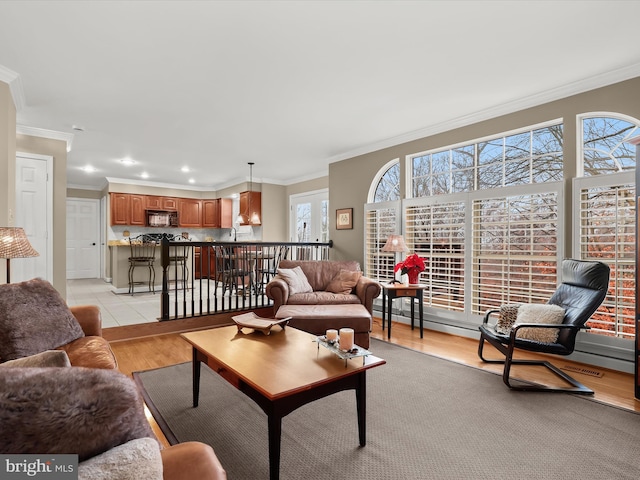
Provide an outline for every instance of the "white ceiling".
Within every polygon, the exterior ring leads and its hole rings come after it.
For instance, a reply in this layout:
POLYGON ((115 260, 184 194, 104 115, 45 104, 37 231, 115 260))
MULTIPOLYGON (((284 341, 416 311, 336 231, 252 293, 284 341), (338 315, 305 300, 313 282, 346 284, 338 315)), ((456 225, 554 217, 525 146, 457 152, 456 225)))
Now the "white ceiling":
POLYGON ((142 183, 139 174, 145 170, 154 184, 180 185, 212 190, 248 180, 248 161, 254 161, 253 180, 285 184, 326 175, 331 162, 557 98, 640 75, 638 24, 640 1, 230 1, 0 1, 0 67, 0 80, 8 77, 14 92, 25 94, 17 114, 18 130, 43 129, 73 135, 68 161, 68 181, 71 186, 102 187, 107 176, 142 183), (130 168, 118 162, 126 156, 138 162, 130 168), (98 169, 89 175, 80 169, 88 164, 98 169), (181 166, 190 166, 191 173, 181 173, 181 166), (84 132, 73 131, 73 125, 84 128, 84 132))

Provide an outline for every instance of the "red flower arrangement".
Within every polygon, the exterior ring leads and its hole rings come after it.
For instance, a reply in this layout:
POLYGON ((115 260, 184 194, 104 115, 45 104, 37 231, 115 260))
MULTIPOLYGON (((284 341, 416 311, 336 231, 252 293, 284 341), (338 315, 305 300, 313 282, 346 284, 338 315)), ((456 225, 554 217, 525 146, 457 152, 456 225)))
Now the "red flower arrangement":
POLYGON ((404 261, 397 263, 394 268, 394 273, 400 270, 402 274, 407 274, 409 277, 409 284, 418 284, 418 279, 419 273, 425 270, 425 266, 424 259, 415 254, 416 253, 406 256, 404 261))

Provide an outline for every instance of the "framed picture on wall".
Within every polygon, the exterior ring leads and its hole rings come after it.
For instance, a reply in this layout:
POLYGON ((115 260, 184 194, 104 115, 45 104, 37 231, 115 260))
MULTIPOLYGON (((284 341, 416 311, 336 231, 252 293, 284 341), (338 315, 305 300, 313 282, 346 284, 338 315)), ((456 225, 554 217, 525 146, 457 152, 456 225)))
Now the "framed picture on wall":
POLYGON ((346 208, 342 209, 336 209, 336 229, 339 230, 349 229, 353 229, 353 208, 346 208))

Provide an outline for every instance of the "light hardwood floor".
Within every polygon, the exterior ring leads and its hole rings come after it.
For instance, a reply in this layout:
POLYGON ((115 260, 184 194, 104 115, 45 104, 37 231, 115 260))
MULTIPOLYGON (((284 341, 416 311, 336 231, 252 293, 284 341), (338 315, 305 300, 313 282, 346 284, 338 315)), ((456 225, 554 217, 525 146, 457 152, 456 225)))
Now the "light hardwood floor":
MULTIPOLYGON (((134 371, 146 370, 189 361, 191 360, 191 347, 177 332, 130 340, 115 341, 111 344, 119 363, 119 369, 128 376, 134 371)), ((419 339, 419 329, 412 330, 408 325, 393 322, 391 343, 400 345, 460 363, 498 373, 502 371, 501 365, 483 363, 477 356, 478 341, 472 339, 425 329, 423 339, 419 339)), ((594 400, 631 410, 640 411, 640 402, 634 398, 634 379, 633 375, 568 361, 563 357, 551 357, 552 363, 561 368, 566 366, 581 368, 602 373, 601 377, 569 371, 569 374, 595 391, 594 400)), ((515 367, 511 370, 515 376, 548 383, 556 382, 556 377, 550 374, 542 367, 515 367)), ((381 318, 374 318, 373 337, 387 342, 386 333, 381 331, 381 318)), ((487 356, 493 349, 488 344, 484 349, 487 356)), ((523 355, 522 358, 534 358, 533 354, 523 355)))

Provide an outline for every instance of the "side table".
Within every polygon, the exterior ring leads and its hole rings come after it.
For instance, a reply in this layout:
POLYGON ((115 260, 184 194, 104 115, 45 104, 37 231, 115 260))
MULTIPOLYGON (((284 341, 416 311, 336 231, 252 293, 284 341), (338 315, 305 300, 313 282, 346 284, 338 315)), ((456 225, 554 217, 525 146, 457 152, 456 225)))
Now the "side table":
POLYGON ((384 332, 385 324, 385 320, 388 320, 387 327, 388 340, 391 336, 391 327, 392 307, 393 299, 405 297, 411 297, 411 329, 414 330, 414 299, 418 299, 419 305, 419 320, 420 338, 423 339, 423 291, 427 286, 422 284, 406 285, 398 283, 392 284, 381 283, 383 298, 382 305, 383 309, 382 314, 382 329, 384 332))

